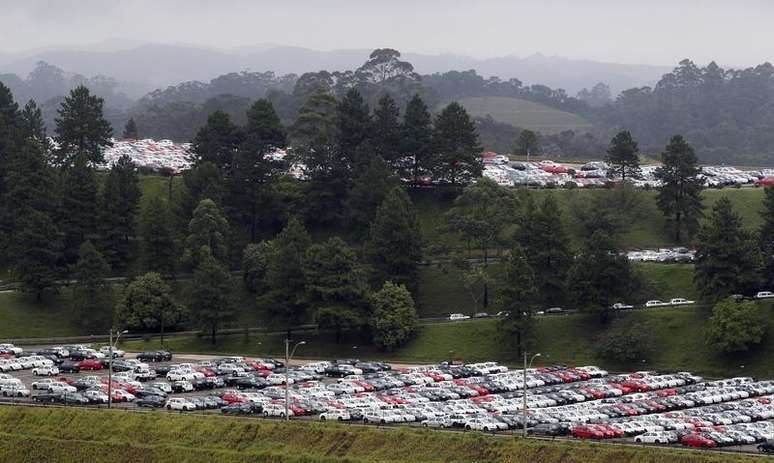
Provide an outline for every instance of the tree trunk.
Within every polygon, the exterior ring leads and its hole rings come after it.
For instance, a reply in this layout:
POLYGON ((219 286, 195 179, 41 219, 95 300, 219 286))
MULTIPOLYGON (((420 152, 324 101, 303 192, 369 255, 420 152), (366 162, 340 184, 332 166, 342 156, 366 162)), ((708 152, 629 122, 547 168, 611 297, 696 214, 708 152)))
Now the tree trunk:
MULTIPOLYGON (((484 280, 483 303, 483 307, 484 309, 488 308, 489 302, 489 294, 488 281, 484 280)), ((484 253, 484 268, 487 269, 488 267, 488 250, 485 246, 484 253)))
POLYGON ((338 346, 341 342, 341 327, 339 326, 336 327, 335 336, 336 343, 338 346))
POLYGON ((213 325, 211 328, 211 344, 214 345, 216 344, 216 329, 213 325))
POLYGON ((164 341, 164 320, 163 313, 162 316, 160 318, 160 342, 163 349, 164 341))

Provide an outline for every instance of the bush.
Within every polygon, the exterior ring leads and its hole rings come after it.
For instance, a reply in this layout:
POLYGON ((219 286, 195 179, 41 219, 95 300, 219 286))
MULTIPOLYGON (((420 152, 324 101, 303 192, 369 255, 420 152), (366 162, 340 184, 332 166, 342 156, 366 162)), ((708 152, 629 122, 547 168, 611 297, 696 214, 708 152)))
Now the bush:
POLYGON ((649 328, 641 325, 628 324, 621 320, 616 320, 611 325, 609 329, 599 338, 598 345, 598 350, 603 357, 612 361, 620 363, 628 363, 639 362, 647 359, 653 350, 653 337, 649 328))
POLYGON ((734 353, 747 351, 752 347, 761 343, 766 329, 765 320, 759 305, 752 301, 735 301, 732 297, 719 302, 713 307, 706 334, 708 344, 717 351, 724 353, 734 353))

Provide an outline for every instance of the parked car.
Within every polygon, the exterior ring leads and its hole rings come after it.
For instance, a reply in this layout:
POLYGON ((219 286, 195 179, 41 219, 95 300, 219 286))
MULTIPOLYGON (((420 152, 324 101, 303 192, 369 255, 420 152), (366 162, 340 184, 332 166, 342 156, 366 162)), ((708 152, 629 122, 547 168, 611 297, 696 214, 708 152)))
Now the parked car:
POLYGON ((632 305, 628 305, 624 303, 620 302, 619 302, 612 305, 611 308, 615 310, 619 310, 632 309, 633 307, 632 305))
POLYGON ((166 351, 149 351, 147 352, 143 352, 136 355, 137 359, 144 362, 151 362, 172 361, 172 354, 166 351))
POLYGON ((187 399, 181 398, 170 398, 166 403, 165 407, 169 410, 188 411, 192 411, 196 409, 196 405, 187 399))
POLYGON ((37 367, 32 370, 33 375, 38 376, 55 376, 59 374, 59 368, 56 366, 43 366, 41 367, 37 367))
POLYGON ((756 294, 755 298, 757 299, 761 299, 774 298, 774 292, 768 291, 761 291, 756 294))
POLYGON ((674 306, 679 305, 690 305, 695 303, 695 301, 687 300, 683 298, 672 298, 669 304, 674 306))
POLYGON ((453 313, 449 315, 448 319, 451 321, 465 320, 470 318, 470 316, 460 313, 453 313))
POLYGON ((645 307, 651 308, 652 307, 662 307, 667 305, 667 304, 659 300, 650 300, 645 303, 645 307))

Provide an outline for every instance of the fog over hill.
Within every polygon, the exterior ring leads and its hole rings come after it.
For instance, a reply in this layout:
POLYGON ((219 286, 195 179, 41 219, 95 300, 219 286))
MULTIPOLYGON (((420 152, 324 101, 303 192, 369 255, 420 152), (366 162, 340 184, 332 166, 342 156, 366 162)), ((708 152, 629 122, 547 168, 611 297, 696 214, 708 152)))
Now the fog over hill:
MULTIPOLYGON (((17 54, 0 54, 0 73, 13 73, 25 76, 40 60, 70 72, 88 75, 106 74, 120 81, 132 83, 130 96, 138 97, 142 94, 153 89, 192 80, 206 81, 225 73, 244 70, 259 71, 273 71, 279 74, 310 72, 324 69, 332 71, 357 68, 372 51, 368 49, 348 49, 325 51, 275 45, 247 47, 229 50, 220 50, 188 45, 169 45, 157 43, 140 43, 128 41, 109 41, 85 47, 61 49, 49 49, 17 54)), ((524 58, 509 56, 483 59, 451 54, 421 54, 404 51, 404 57, 413 64, 419 74, 474 69, 484 76, 496 76, 503 79, 518 78, 526 84, 543 84, 555 88, 563 88, 572 95, 582 88, 589 88, 599 82, 607 82, 614 94, 628 88, 654 85, 662 75, 670 71, 670 66, 635 65, 597 62, 536 54, 524 58)))

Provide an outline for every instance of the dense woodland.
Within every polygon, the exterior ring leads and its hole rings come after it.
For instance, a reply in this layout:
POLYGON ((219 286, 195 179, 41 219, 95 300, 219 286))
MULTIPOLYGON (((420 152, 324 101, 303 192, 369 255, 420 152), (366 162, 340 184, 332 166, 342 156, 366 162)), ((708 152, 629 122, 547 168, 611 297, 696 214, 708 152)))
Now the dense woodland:
MULTIPOLYGON (((11 74, 0 74, 0 81, 10 88, 17 101, 37 100, 47 127, 53 127, 57 109, 68 91, 82 84, 105 101, 105 117, 118 133, 130 116, 136 121, 140 136, 191 141, 213 111, 220 110, 228 114, 235 123, 244 125, 246 111, 255 100, 265 98, 271 101, 282 122, 291 126, 311 94, 322 88, 341 98, 351 89, 356 89, 372 108, 384 94, 390 95, 402 112, 415 94, 419 94, 433 113, 448 102, 467 97, 494 96, 519 98, 580 115, 594 124, 588 134, 568 131, 557 134, 539 134, 544 153, 551 157, 602 158, 608 140, 619 130, 628 129, 639 141, 643 152, 656 155, 674 133, 681 133, 696 149, 700 162, 754 165, 772 165, 774 145, 770 129, 774 123, 774 68, 768 63, 745 69, 722 69, 713 62, 702 68, 685 59, 653 87, 632 88, 612 96, 606 84, 600 83, 571 96, 561 89, 553 89, 543 85, 524 85, 517 79, 504 80, 478 75, 475 70, 447 72, 421 76, 395 50, 381 49, 374 51, 367 61, 356 70, 331 72, 324 71, 279 76, 271 72, 244 72, 226 74, 206 82, 186 82, 152 92, 135 102, 118 92, 116 80, 103 76, 88 77, 67 74, 57 67, 42 63, 25 79, 11 74)), ((482 148, 508 152, 522 129, 487 118, 476 119, 482 148)))
MULTIPOLYGON (((217 332, 232 320, 236 285, 242 285, 268 317, 267 324, 286 329, 289 337, 298 324, 312 322, 340 339, 349 331, 369 332, 375 345, 388 350, 403 345, 418 328, 414 300, 418 266, 428 251, 410 194, 426 175, 435 179, 433 194, 453 203, 435 233, 447 235, 459 245, 433 251, 461 270, 464 285, 476 303, 487 309, 494 299, 504 315, 500 324, 504 340, 518 350, 528 346, 534 333, 534 313, 539 307, 567 304, 598 315, 599 323, 607 324, 612 303, 649 290, 615 245, 615 238, 630 228, 644 192, 623 185, 574 209, 581 242, 571 241, 554 198, 549 195, 538 201, 528 192, 505 188, 482 178, 477 126, 462 106, 452 101, 433 117, 420 93, 410 98, 402 115, 397 101, 383 94, 372 109, 367 97, 352 87, 341 96, 315 79, 293 124, 285 126, 270 99, 255 100, 245 112, 243 124, 234 123, 226 112, 214 111, 194 136, 195 166, 184 174, 181 192, 147 199, 141 207, 137 168, 124 157, 104 175, 95 171, 113 131, 103 112, 104 101, 82 86, 74 88, 59 106, 52 133, 57 148, 50 145, 41 111, 32 99, 21 109, 6 86, 0 87, 0 256, 16 281, 39 302, 61 287, 61 279, 73 280, 78 304, 83 311, 112 311, 115 324, 146 332, 194 325, 216 340, 217 332), (116 306, 108 302, 105 276, 126 275, 130 278, 116 306), (193 280, 190 291, 176 297, 171 289, 182 274, 193 280), (497 280, 489 271, 489 257, 496 253, 505 260, 497 280), (293 155, 279 161, 270 154, 292 143, 293 155), (304 166, 301 180, 286 174, 292 163, 304 166), (310 230, 325 231, 324 238, 313 240, 310 230), (468 260, 473 255, 484 257, 481 266, 468 260)), ((755 305, 730 306, 723 300, 734 294, 750 294, 773 283, 774 188, 766 191, 764 225, 755 234, 745 228, 728 200, 719 200, 711 212, 702 210, 697 154, 684 137, 676 134, 663 149, 658 204, 678 242, 694 242, 698 247, 695 281, 718 326, 738 319, 755 325, 761 318, 755 305)), ((610 142, 605 159, 620 176, 635 176, 639 168, 639 145, 630 132, 622 130, 610 142)), ((728 350, 745 348, 761 340, 757 332, 717 330, 728 350)), ((374 65, 368 77, 391 75, 407 80, 405 64, 374 65)), ((524 144, 535 143, 531 137, 521 137, 524 144)))

